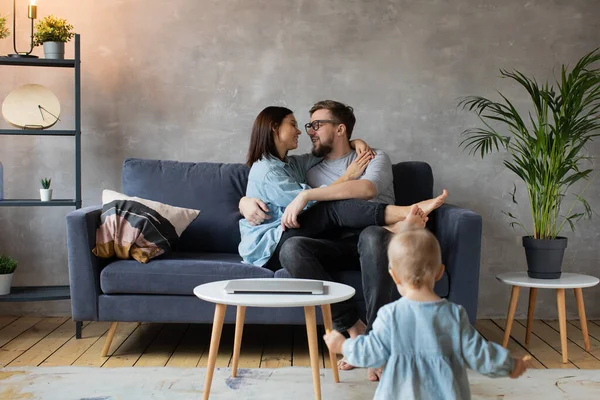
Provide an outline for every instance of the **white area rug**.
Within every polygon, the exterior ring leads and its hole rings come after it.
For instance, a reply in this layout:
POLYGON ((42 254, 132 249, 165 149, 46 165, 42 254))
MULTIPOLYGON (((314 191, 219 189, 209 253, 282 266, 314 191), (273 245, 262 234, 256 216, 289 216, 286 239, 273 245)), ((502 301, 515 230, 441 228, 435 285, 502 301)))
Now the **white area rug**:
MULTIPOLYGON (((182 400, 201 398, 205 373, 204 368, 120 368, 106 369, 79 367, 36 367, 30 368, 8 368, 0 370, 0 400, 34 399, 59 400, 143 400, 149 399, 182 400)), ((475 373, 470 374, 473 399, 545 399, 600 399, 600 370, 563 370, 531 370, 519 380, 486 378, 475 373)), ((240 369, 238 378, 230 378, 230 369, 215 370, 210 399, 218 399, 305 400, 315 399, 310 368, 291 367, 278 369, 240 369)), ((377 384, 366 381, 366 369, 340 372, 340 384, 334 384, 330 370, 321 370, 322 399, 371 399, 377 384)))

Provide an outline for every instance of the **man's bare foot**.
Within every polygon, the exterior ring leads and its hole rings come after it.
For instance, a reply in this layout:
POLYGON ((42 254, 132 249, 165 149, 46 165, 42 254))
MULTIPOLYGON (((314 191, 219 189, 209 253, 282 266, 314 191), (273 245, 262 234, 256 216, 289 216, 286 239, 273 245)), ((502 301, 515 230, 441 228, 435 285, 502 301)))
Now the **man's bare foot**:
POLYGON ((394 224, 383 227, 393 233, 398 233, 404 230, 412 228, 424 228, 426 223, 428 219, 424 212, 418 205, 414 204, 411 208, 408 214, 405 219, 394 224))
POLYGON ((369 381, 376 382, 380 381, 382 373, 382 368, 369 368, 368 371, 368 377, 369 381))
POLYGON ((425 215, 429 214, 434 210, 440 207, 445 201, 448 195, 448 193, 446 189, 444 189, 442 194, 439 196, 435 198, 427 200, 417 203, 418 206, 424 211, 425 215))
MULTIPOLYGON (((359 319, 352 327, 347 330, 347 332, 351 338, 356 338, 357 336, 365 334, 367 328, 363 321, 359 319)), ((348 363, 345 358, 338 361, 338 369, 341 370, 346 370, 344 371, 355 369, 356 367, 348 363)))

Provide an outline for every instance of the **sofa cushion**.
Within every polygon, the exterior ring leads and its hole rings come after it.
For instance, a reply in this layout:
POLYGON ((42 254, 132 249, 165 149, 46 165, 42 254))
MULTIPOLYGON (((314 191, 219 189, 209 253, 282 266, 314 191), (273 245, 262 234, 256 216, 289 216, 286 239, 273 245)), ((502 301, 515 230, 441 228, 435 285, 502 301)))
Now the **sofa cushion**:
POLYGON ((146 264, 141 264, 134 260, 119 260, 111 263, 104 268, 100 275, 100 284, 102 291, 106 294, 158 294, 181 295, 193 295, 193 290, 197 285, 215 281, 246 278, 273 278, 273 272, 267 269, 241 263, 241 258, 236 254, 208 253, 175 253, 166 259, 155 259, 146 264))
POLYGON ((433 197, 433 187, 434 181, 431 167, 425 162, 414 161, 412 162, 403 162, 392 165, 393 175, 394 189, 396 204, 404 206, 413 204, 433 197))
MULTIPOLYGON (((413 204, 433 197, 433 188, 434 182, 432 170, 429 164, 419 161, 411 161, 398 163, 393 165, 393 177, 396 205, 400 205, 404 206, 413 204)), ((426 226, 431 232, 435 234, 437 211, 429 214, 429 219, 426 226)))
POLYGON ((128 195, 145 198, 180 207, 202 210, 200 214, 182 234, 177 244, 176 251, 185 252, 195 252, 236 253, 240 238, 238 221, 241 217, 238 207, 239 199, 245 195, 249 168, 242 164, 200 163, 136 159, 125 159, 123 166, 122 178, 123 192, 128 195))

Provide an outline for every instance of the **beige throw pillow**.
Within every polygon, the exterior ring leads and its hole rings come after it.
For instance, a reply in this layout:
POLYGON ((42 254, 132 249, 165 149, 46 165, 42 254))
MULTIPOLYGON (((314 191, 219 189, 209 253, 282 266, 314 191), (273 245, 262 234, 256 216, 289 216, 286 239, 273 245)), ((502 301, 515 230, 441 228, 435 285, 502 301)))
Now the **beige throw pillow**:
POLYGON ((172 206, 155 201, 129 196, 110 190, 103 190, 102 203, 101 225, 96 232, 96 247, 91 251, 98 257, 107 258, 115 256, 122 259, 133 258, 140 262, 145 263, 151 259, 163 254, 170 252, 182 233, 198 215, 201 211, 172 206))

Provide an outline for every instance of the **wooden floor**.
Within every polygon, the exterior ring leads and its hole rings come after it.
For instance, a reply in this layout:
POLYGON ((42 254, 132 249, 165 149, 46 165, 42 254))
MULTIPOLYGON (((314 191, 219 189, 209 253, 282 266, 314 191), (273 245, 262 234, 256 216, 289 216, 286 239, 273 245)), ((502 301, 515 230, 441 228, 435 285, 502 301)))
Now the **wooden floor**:
MULTIPOLYGON (((83 339, 75 340, 75 325, 69 318, 53 317, 44 318, 0 316, 0 367, 45 366, 142 367, 148 366, 203 367, 207 364, 210 325, 119 323, 108 357, 101 357, 100 353, 110 323, 96 322, 84 324, 83 339)), ((524 345, 525 329, 524 321, 516 320, 513 326, 509 349, 516 355, 532 354, 534 368, 567 368, 600 369, 600 321, 589 321, 591 348, 589 353, 585 351, 579 321, 568 321, 568 365, 561 362, 558 322, 535 320, 530 346, 524 345)), ((293 366, 310 366, 305 326, 279 326, 247 325, 244 330, 239 368, 273 368, 293 366)), ((503 336, 504 320, 477 320, 476 329, 489 340, 501 343, 503 336)), ((225 325, 216 367, 225 367, 229 365, 232 353, 233 335, 233 325, 225 325)), ((323 367, 329 367, 328 353, 323 354, 322 341, 320 341, 320 359, 323 367)), ((323 333, 319 326, 319 334, 323 333)))

